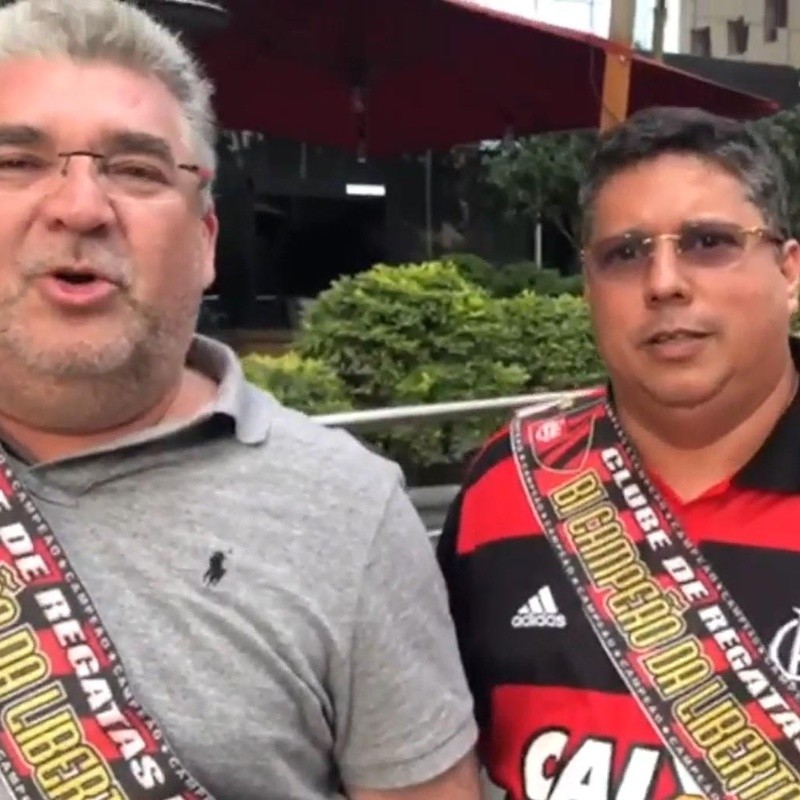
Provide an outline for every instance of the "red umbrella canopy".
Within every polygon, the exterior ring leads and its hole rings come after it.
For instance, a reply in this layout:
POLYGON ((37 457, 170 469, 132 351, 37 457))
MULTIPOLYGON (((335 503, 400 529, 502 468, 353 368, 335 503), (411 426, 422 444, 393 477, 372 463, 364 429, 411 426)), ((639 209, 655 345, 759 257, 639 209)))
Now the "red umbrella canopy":
MULTIPOLYGON (((223 30, 204 37, 197 48, 217 86, 216 104, 223 126, 247 129, 378 156, 433 149, 490 138, 558 130, 598 127, 605 57, 621 57, 624 51, 607 40, 482 8, 469 0, 227 0, 228 24, 223 30)), ((773 102, 724 87, 635 54, 632 62, 629 111, 653 105, 696 106, 731 117, 752 118, 778 110, 773 102)))

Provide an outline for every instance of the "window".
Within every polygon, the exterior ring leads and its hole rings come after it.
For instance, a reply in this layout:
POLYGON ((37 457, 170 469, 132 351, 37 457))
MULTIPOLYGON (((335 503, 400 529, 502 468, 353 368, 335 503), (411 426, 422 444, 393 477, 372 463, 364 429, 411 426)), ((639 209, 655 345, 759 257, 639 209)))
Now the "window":
POLYGON ((776 6, 776 24, 778 28, 788 28, 788 0, 772 0, 772 5, 776 6))
POLYGON ((690 48, 691 55, 706 57, 711 57, 712 53, 711 40, 711 31, 709 26, 694 28, 691 31, 690 48))
POLYGON ((727 21, 728 47, 728 55, 742 55, 747 51, 749 30, 749 26, 745 21, 743 15, 736 19, 732 19, 727 21))
POLYGON ((773 42, 777 40, 778 30, 782 28, 787 28, 788 24, 788 0, 765 0, 764 27, 764 34, 765 42, 773 42))

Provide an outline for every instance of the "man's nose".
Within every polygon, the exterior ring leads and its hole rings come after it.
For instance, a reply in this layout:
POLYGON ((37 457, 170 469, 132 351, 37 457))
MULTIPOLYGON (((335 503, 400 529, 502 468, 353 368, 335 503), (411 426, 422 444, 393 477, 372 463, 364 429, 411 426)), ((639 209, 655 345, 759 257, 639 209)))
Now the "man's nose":
POLYGON ((687 272, 678 252, 675 241, 663 238, 655 241, 652 253, 645 273, 644 286, 645 299, 648 304, 655 304, 672 300, 684 300, 689 299, 691 292, 691 286, 687 276, 687 272))
POLYGON ((105 188, 94 156, 69 155, 43 196, 40 208, 46 222, 50 226, 61 227, 83 233, 91 233, 111 224, 116 216, 105 188))

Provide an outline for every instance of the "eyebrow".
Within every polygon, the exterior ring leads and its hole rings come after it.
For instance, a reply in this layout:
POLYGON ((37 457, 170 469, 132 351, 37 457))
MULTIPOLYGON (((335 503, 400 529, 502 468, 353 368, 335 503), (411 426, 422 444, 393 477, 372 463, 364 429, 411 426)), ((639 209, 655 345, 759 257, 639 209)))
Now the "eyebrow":
MULTIPOLYGON (((141 131, 129 130, 115 130, 99 138, 103 149, 113 153, 132 153, 152 155, 168 162, 175 161, 171 146, 166 139, 156 135, 141 131)), ((27 125, 0 125, 0 146, 31 146, 40 147, 54 144, 51 136, 41 129, 27 125)))
POLYGON ((0 146, 40 146, 51 142, 50 137, 42 130, 32 126, 24 125, 0 125, 0 146))
MULTIPOLYGON (((691 217, 682 221, 674 231, 667 231, 670 233, 679 233, 688 228, 705 225, 713 225, 736 226, 744 228, 752 227, 720 216, 700 216, 698 217, 691 217)), ((598 241, 614 240, 631 236, 641 236, 648 237, 654 234, 650 231, 639 227, 631 227, 602 238, 598 241)))
POLYGON ((599 243, 610 242, 617 242, 615 241, 631 237, 648 237, 652 234, 642 228, 632 227, 596 239, 595 241, 599 243))
POLYGON ((141 131, 127 130, 117 130, 102 137, 104 148, 113 153, 132 153, 152 155, 168 162, 176 161, 171 147, 167 140, 159 136, 141 131))

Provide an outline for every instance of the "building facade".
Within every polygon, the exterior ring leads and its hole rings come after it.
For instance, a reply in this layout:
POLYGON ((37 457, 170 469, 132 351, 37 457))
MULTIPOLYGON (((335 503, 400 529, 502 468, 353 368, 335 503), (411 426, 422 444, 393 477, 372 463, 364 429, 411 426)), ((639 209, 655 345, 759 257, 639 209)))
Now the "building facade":
POLYGON ((780 64, 800 68, 800 2, 796 0, 682 0, 681 23, 681 51, 695 56, 731 59, 760 63, 780 64))
MULTIPOLYGON (((608 37, 612 2, 608 0, 475 0, 479 5, 515 14, 539 21, 594 34, 604 37, 608 37)), ((653 33, 655 0, 635 0, 635 22, 633 38, 640 49, 647 49, 651 46, 653 33)), ((664 34, 664 44, 666 52, 675 52, 679 50, 681 0, 667 0, 667 16, 664 34)))

